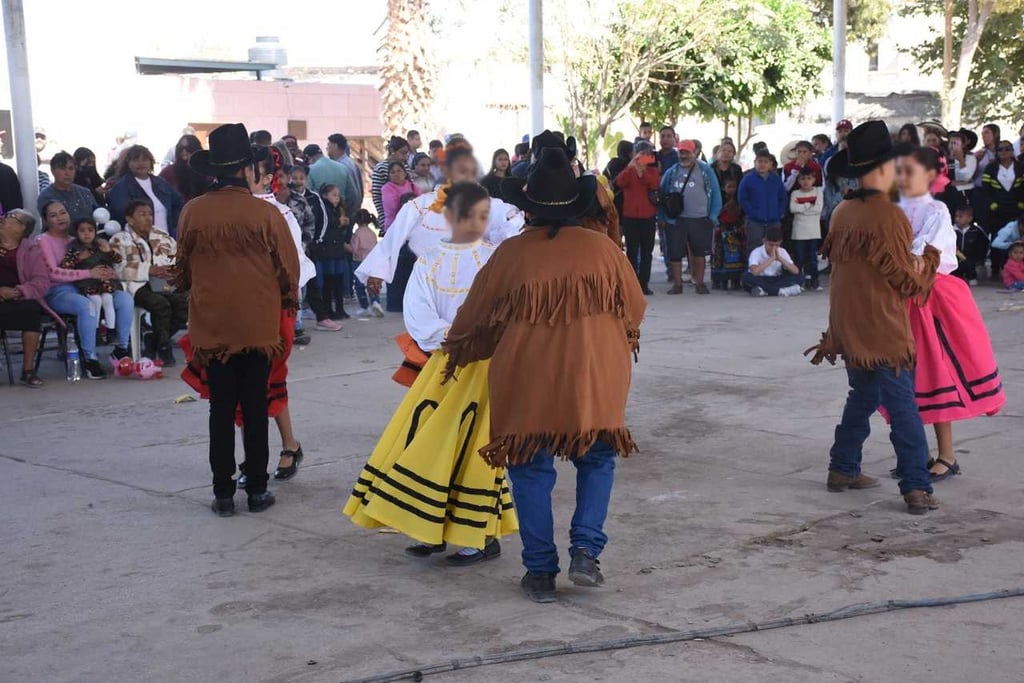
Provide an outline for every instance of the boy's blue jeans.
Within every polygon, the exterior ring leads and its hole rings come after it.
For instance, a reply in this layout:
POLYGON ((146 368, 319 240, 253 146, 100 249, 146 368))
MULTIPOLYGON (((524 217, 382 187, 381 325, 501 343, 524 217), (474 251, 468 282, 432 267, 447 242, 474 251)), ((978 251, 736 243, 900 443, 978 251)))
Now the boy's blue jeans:
MULTIPOLYGON (((557 574, 560 570, 558 550, 554 540, 554 525, 551 496, 557 477, 553 455, 542 451, 536 454, 528 463, 508 467, 508 472, 519 522, 522 545, 522 561, 527 571, 557 574)), ((609 540, 603 530, 614 479, 616 453, 608 444, 599 441, 581 458, 573 460, 576 470, 576 508, 571 522, 570 547, 590 550, 596 559, 609 540)))
POLYGON ((795 254, 796 264, 800 267, 805 279, 813 281, 817 281, 819 277, 817 253, 820 245, 820 240, 816 239, 808 240, 794 240, 793 245, 795 254))
POLYGON ((884 367, 873 370, 847 369, 850 389, 840 424, 835 428, 835 441, 830 453, 830 470, 850 476, 860 475, 863 445, 870 434, 870 417, 883 405, 889 414, 891 434, 890 439, 896 451, 898 469, 901 477, 899 485, 901 494, 915 489, 932 493, 931 477, 927 467, 928 443, 915 400, 913 371, 884 367))

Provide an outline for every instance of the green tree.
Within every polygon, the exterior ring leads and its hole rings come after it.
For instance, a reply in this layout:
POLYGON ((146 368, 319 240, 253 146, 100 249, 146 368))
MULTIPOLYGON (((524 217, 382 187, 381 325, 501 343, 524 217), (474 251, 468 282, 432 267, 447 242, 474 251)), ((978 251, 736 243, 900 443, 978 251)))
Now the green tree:
POLYGON ((813 22, 810 11, 800 0, 732 0, 722 3, 713 13, 716 18, 715 34, 722 38, 698 45, 680 62, 654 72, 645 90, 634 103, 633 113, 656 120, 674 121, 682 114, 694 114, 706 121, 722 120, 727 135, 735 129, 734 139, 741 150, 750 139, 754 118, 769 116, 779 110, 795 106, 820 89, 820 74, 830 56, 830 42, 826 31, 813 22))
POLYGON ((712 39, 714 27, 713 15, 703 10, 707 0, 627 0, 617 3, 600 0, 580 0, 571 11, 564 14, 561 35, 568 36, 562 46, 561 54, 567 103, 566 134, 576 135, 584 161, 601 147, 610 126, 643 95, 653 74, 664 71, 670 65, 692 65, 690 59, 699 58, 698 46, 712 39))
MULTIPOLYGON (((848 40, 855 42, 876 40, 885 34, 893 7, 891 0, 848 0, 847 13, 847 20, 848 40)), ((812 0, 809 4, 815 19, 822 26, 830 29, 833 25, 833 0, 812 0)))
POLYGON ((964 119, 976 123, 988 118, 1016 115, 1024 104, 1024 89, 1020 76, 1024 69, 1024 0, 912 0, 902 9, 907 16, 927 16, 942 19, 942 27, 935 36, 912 50, 920 68, 924 70, 942 70, 943 86, 940 96, 942 103, 942 120, 949 127, 959 127, 964 119))

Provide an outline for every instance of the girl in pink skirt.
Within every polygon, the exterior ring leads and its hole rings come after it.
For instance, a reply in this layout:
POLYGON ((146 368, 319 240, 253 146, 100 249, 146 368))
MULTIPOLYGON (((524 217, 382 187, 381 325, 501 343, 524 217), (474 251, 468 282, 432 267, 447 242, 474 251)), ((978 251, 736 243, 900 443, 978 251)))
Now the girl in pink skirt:
POLYGON ((942 252, 935 284, 926 302, 910 301, 908 305, 911 325, 917 348, 915 391, 921 417, 924 423, 934 425, 939 455, 929 463, 933 481, 939 481, 961 473, 953 451, 952 422, 997 413, 1006 401, 987 329, 969 288, 964 281, 951 275, 958 265, 955 233, 948 208, 930 194, 929 189, 940 170, 938 152, 922 146, 899 159, 898 181, 901 198, 899 204, 911 223, 914 235, 913 254, 922 254, 927 243, 942 252))

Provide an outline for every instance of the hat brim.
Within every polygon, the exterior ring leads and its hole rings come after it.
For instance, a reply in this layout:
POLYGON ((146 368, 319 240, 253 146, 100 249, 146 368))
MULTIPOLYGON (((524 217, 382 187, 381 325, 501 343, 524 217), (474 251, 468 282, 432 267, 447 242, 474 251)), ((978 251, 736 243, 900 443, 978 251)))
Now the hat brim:
POLYGON ((555 205, 538 203, 526 195, 526 180, 518 178, 504 178, 501 184, 501 188, 504 200, 536 218, 554 220, 564 220, 583 217, 596 199, 597 187, 597 180, 595 176, 587 175, 579 177, 576 183, 577 195, 575 199, 568 203, 555 205))
POLYGON ((972 151, 977 145, 979 141, 979 136, 973 131, 963 128, 955 132, 964 138, 964 147, 965 151, 972 151))
POLYGON ((232 174, 242 168, 253 163, 254 160, 251 149, 245 158, 227 165, 223 164, 216 164, 212 163, 209 150, 198 150, 189 157, 189 166, 198 173, 208 176, 217 177, 232 174))
POLYGON ((854 164, 850 162, 848 148, 839 151, 827 161, 826 174, 847 178, 860 178, 884 163, 913 152, 914 146, 908 143, 898 143, 878 158, 865 162, 854 164))

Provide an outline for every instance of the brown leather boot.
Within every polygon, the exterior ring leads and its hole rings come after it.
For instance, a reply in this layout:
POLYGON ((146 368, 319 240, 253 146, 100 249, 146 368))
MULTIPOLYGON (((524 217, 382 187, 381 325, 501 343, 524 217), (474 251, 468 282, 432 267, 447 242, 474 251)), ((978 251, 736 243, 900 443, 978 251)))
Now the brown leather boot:
POLYGON ((856 489, 854 490, 873 488, 879 486, 880 482, 878 479, 862 473, 855 476, 851 476, 830 470, 828 475, 827 484, 827 489, 832 492, 840 492, 846 489, 856 489))
POLYGON ((933 495, 923 490, 913 490, 904 494, 903 498, 907 506, 907 509, 910 514, 919 515, 925 514, 930 510, 938 509, 939 505, 937 498, 933 495))
POLYGON ((672 278, 673 286, 667 293, 671 295, 683 294, 682 275, 682 262, 671 262, 670 267, 672 278))

